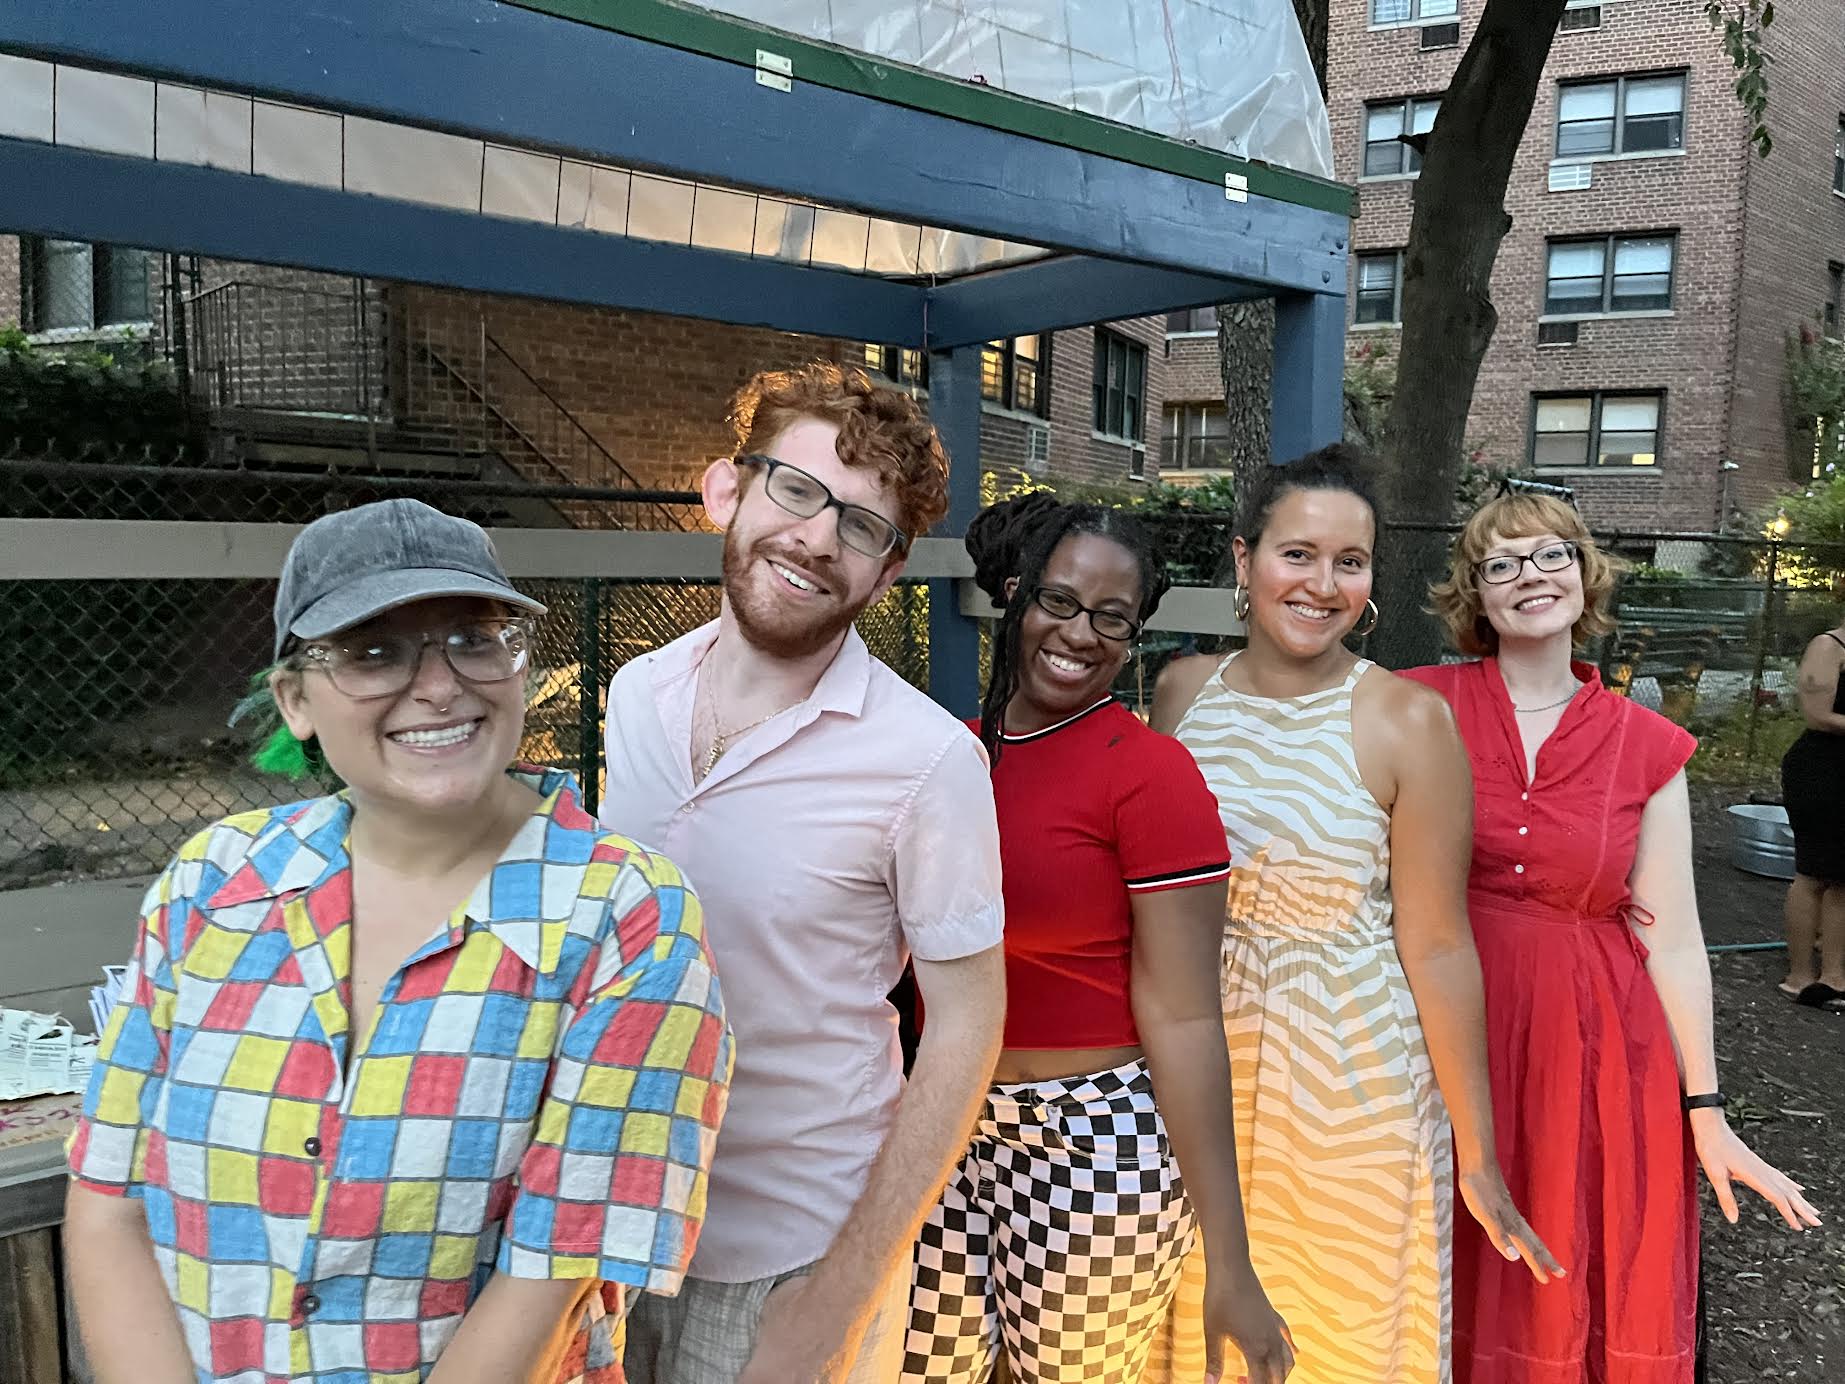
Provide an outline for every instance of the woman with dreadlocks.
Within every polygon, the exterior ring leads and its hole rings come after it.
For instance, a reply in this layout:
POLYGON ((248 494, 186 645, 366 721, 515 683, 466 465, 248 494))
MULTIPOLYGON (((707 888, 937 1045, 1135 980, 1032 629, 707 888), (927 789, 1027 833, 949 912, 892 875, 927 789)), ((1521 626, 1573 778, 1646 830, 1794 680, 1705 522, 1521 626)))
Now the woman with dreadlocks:
POLYGON ((1197 1218, 1211 1247, 1204 1322, 1217 1353, 1228 1336, 1248 1359, 1250 1384, 1280 1384, 1291 1366, 1291 1346, 1250 1265, 1238 1183, 1231 1095, 1216 983, 1229 854, 1215 803, 1190 755, 1110 698, 1110 688, 1168 584, 1147 532, 1125 512, 1031 495, 994 505, 975 518, 966 540, 980 586, 1004 609, 977 729, 992 759, 1005 879, 1008 1004, 1004 1049, 969 1151, 927 1221, 916 1244, 905 1384, 983 1384, 1001 1354, 1014 1384, 1135 1384, 1153 1331, 1164 1314, 1197 1218))

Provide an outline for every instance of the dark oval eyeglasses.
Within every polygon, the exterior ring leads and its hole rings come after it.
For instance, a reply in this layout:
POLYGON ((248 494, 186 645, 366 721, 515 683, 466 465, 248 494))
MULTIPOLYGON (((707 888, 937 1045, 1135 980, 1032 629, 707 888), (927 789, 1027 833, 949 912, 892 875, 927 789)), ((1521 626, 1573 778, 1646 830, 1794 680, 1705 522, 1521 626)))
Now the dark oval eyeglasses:
POLYGON ((1480 579, 1487 584, 1504 584, 1517 580, 1527 562, 1539 571, 1547 573, 1563 570, 1577 560, 1578 548, 1574 542, 1565 541, 1557 544, 1548 545, 1524 556, 1506 554, 1494 555, 1475 563, 1474 568, 1480 579))
POLYGON ((883 559, 894 550, 906 554, 910 543, 899 528, 888 519, 869 508, 839 501, 825 484, 803 470, 766 454, 751 454, 736 458, 733 464, 763 468, 765 492, 771 500, 786 511, 801 518, 810 518, 829 508, 837 511, 837 529, 840 540, 852 549, 874 559, 883 559))
POLYGON ((427 645, 438 644, 452 672, 466 681, 483 684, 505 681, 523 672, 529 664, 529 632, 520 621, 476 622, 440 630, 337 637, 308 644, 287 662, 296 668, 315 667, 325 672, 337 690, 358 701, 400 694, 414 682, 427 645))
POLYGON ((1054 588, 1037 587, 1031 593, 1031 600, 1041 609, 1058 620, 1067 621, 1086 614, 1093 631, 1101 637, 1116 642, 1131 640, 1139 634, 1142 627, 1140 623, 1118 612, 1086 607, 1067 593, 1054 588))

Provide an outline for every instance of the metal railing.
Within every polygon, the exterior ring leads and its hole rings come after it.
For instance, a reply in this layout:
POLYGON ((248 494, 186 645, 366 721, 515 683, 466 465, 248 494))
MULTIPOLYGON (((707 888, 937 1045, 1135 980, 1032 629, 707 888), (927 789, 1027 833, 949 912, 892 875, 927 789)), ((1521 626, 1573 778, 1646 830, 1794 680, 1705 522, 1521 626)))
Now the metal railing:
POLYGON ((336 289, 233 280, 182 297, 187 370, 195 400, 215 411, 242 409, 376 423, 388 420, 388 405, 380 359, 384 330, 383 307, 364 281, 356 278, 346 288, 336 289))
MULTIPOLYGON (((641 491, 647 488, 590 431, 581 420, 496 339, 478 318, 472 325, 474 340, 466 343, 436 330, 419 331, 410 345, 412 382, 417 378, 419 365, 428 371, 451 399, 459 395, 465 414, 477 424, 480 449, 501 457, 521 478, 537 484, 641 491)), ((687 526, 669 510, 656 504, 633 512, 624 526, 677 531, 687 526)), ((578 527, 608 527, 606 515, 573 501, 562 510, 578 527)))

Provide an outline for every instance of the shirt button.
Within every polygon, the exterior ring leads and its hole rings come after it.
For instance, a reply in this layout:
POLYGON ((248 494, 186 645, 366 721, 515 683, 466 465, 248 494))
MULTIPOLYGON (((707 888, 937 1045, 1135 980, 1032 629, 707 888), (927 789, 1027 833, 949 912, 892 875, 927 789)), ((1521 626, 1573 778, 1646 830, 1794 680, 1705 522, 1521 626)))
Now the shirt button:
POLYGON ((688 815, 692 813, 693 809, 693 805, 690 803, 685 803, 680 810, 681 814, 688 815))
POLYGON ((1528 834, 1528 827, 1524 826, 1520 826, 1518 829, 1518 834, 1523 836, 1528 834))
POLYGON ((1522 864, 1518 864, 1514 866, 1515 873, 1522 875, 1525 871, 1525 866, 1522 864))
POLYGON ((322 1144, 318 1137, 309 1137, 304 1143, 304 1152, 311 1157, 319 1157, 322 1151, 322 1144))
POLYGON ((1529 801, 1529 795, 1528 791, 1521 794, 1521 801, 1529 801))
POLYGON ((300 1300, 299 1307, 301 1315, 308 1316, 318 1311, 321 1305, 320 1299, 314 1293, 305 1293, 300 1300))

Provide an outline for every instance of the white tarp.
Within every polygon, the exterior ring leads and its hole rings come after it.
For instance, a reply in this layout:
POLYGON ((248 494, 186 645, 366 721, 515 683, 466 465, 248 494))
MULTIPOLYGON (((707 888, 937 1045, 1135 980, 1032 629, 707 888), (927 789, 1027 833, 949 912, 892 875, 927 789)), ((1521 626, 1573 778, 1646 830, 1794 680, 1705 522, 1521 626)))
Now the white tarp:
POLYGON ((1257 160, 1328 178, 1334 174, 1328 116, 1290 0, 694 0, 697 6, 960 79, 983 82, 1007 91, 1257 160))

